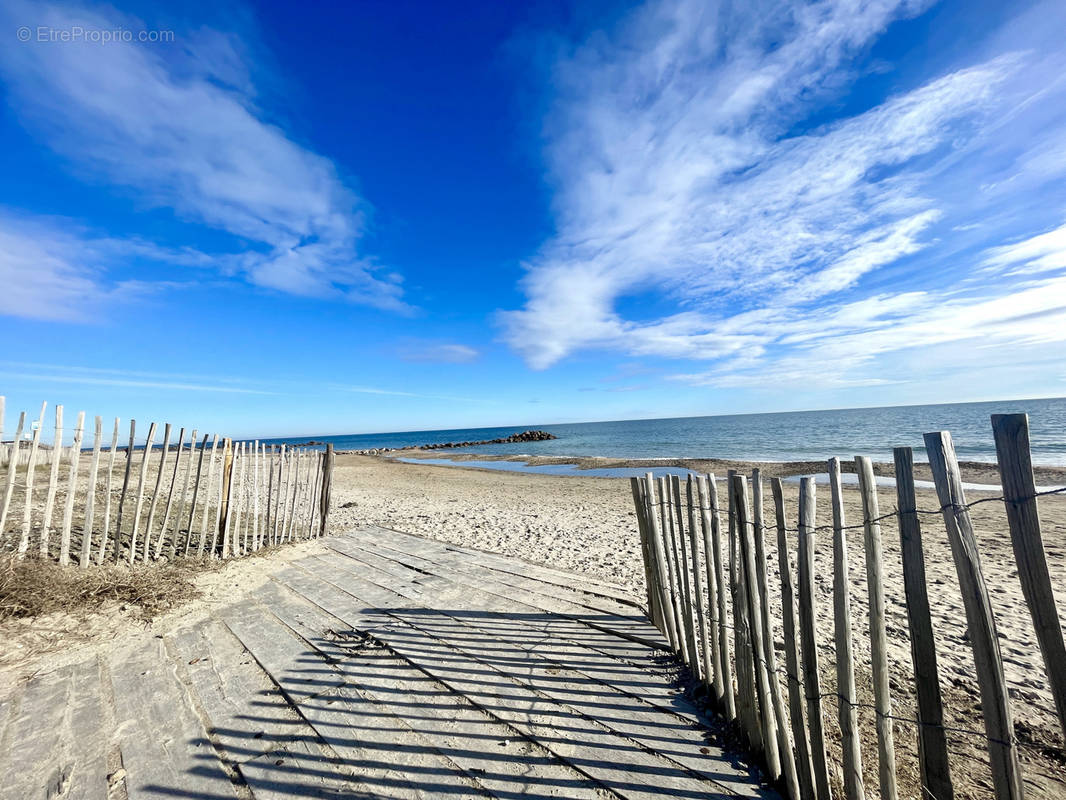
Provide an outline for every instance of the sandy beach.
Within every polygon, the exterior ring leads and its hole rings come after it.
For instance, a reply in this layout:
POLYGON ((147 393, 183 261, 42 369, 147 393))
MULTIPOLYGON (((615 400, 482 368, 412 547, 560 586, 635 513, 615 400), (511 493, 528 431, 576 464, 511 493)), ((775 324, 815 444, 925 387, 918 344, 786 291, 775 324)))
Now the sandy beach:
MULTIPOLYGON (((527 474, 403 463, 373 457, 339 456, 335 490, 337 510, 332 523, 340 528, 369 523, 515 556, 616 582, 642 598, 645 588, 629 480, 527 474)), ((1029 614, 1022 597, 1002 505, 999 501, 976 504, 972 513, 996 618, 1028 788, 1033 798, 1066 797, 1062 741, 1029 614)), ((963 608, 945 531, 934 515, 922 517, 930 596, 948 725, 961 730, 948 734, 958 798, 990 797, 991 785, 983 748, 983 726, 971 652, 966 637, 963 608)), ((897 529, 890 521, 883 526, 886 590, 894 714, 904 718, 913 715, 910 656, 897 529)), ((1046 549, 1062 617, 1066 616, 1066 496, 1043 498, 1040 507, 1046 549)), ((831 605, 832 569, 830 536, 819 535, 816 546, 816 571, 824 691, 835 687, 831 605)), ((869 664, 866 585, 861 530, 849 531, 851 597, 857 664, 869 664)), ((915 726, 899 720, 895 732, 901 788, 917 791, 915 726)), ((863 707, 859 714, 866 733, 863 750, 866 787, 877 787, 876 760, 872 710, 863 707)), ((845 487, 845 507, 848 522, 861 521, 859 492, 845 487)), ((869 673, 858 671, 859 703, 872 703, 869 673)), ((828 488, 819 486, 818 524, 829 522, 828 488)), ((931 490, 918 490, 918 508, 936 509, 940 506, 931 490)), ((786 509, 790 520, 796 516, 796 486, 786 484, 786 509)), ((879 491, 882 514, 894 509, 894 491, 879 491)), ((825 702, 831 737, 837 735, 835 702, 825 702)), ((967 481, 988 482, 990 475, 970 469, 963 476, 967 481)), ((776 571, 777 555, 775 542, 767 540, 770 569, 776 571)), ((1058 475, 1053 471, 1037 476, 1040 483, 1053 482, 1058 475)), ((779 604, 776 588, 771 581, 774 604, 779 604)), ((994 495, 974 493, 968 501, 994 495)))

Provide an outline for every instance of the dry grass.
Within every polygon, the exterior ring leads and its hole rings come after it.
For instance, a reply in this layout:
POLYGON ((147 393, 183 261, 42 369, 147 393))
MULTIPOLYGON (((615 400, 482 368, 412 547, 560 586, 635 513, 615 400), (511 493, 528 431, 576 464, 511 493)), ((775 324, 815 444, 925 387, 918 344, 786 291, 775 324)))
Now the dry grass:
POLYGON ((119 603, 134 609, 140 618, 147 621, 164 612, 198 596, 199 592, 191 580, 194 575, 217 568, 223 563, 206 559, 186 559, 173 563, 128 566, 124 565, 108 565, 86 569, 60 566, 51 561, 30 557, 20 560, 10 555, 2 555, 0 559, 0 622, 16 618, 27 618, 54 613, 91 613, 110 603, 119 603))

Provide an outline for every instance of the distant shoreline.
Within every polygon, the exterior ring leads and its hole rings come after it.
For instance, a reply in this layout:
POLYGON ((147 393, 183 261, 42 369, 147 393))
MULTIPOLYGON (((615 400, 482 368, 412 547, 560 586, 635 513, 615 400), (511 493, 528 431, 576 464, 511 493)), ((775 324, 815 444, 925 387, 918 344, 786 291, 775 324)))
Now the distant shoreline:
MULTIPOLYGON (((726 474, 731 469, 748 472, 758 467, 764 477, 789 477, 826 472, 826 462, 822 460, 778 461, 657 457, 653 458, 624 458, 573 456, 539 456, 527 454, 501 455, 496 454, 441 452, 411 448, 366 456, 394 461, 403 458, 429 460, 445 458, 455 462, 478 461, 499 461, 520 462, 528 466, 573 465, 579 470, 623 468, 651 468, 674 467, 702 473, 726 474)), ((959 461, 963 481, 979 484, 999 484, 1000 478, 997 464, 988 462, 959 461)), ((1034 475, 1038 484, 1066 484, 1066 466, 1034 466, 1034 475)), ((927 462, 914 462, 914 477, 919 480, 933 480, 927 462)), ((877 476, 895 477, 894 464, 874 461, 874 471, 877 476)), ((842 473, 854 473, 854 462, 850 459, 841 459, 842 473)), ((362 453, 341 451, 341 455, 367 455, 362 453)))

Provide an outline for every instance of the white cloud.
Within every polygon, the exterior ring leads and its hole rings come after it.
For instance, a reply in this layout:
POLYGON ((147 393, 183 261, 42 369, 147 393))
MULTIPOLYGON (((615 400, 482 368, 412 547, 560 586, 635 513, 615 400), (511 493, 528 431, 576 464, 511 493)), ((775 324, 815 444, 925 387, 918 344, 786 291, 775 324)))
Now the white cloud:
MULTIPOLYGON (((383 274, 357 250, 363 227, 364 202, 343 185, 332 162, 292 140, 256 107, 249 65, 242 61, 231 40, 215 31, 202 31, 169 44, 12 41, 0 49, 0 65, 14 110, 80 175, 129 188, 139 203, 172 209, 179 217, 235 236, 232 248, 214 255, 223 271, 241 270, 255 284, 299 295, 343 298, 387 309, 405 310, 397 276, 383 274)), ((0 15, 6 29, 32 27, 140 30, 146 26, 109 8, 90 9, 74 4, 12 3, 0 15)), ((40 289, 31 277, 24 277, 23 294, 40 289)))
MULTIPOLYGON (((1046 282, 1036 292, 1024 285, 962 285, 975 263, 965 251, 1012 223, 1010 176, 1014 170, 1028 193, 1040 187, 1025 140, 1012 141, 1006 124, 1028 132, 1063 85, 1033 77, 1055 75, 1054 63, 1001 43, 977 62, 929 76, 926 82, 838 120, 824 101, 847 95, 854 55, 880 35, 891 22, 919 10, 911 4, 828 1, 787 8, 721 3, 655 2, 643 8, 613 33, 597 34, 559 59, 552 78, 560 94, 547 126, 549 170, 558 232, 527 265, 524 308, 499 314, 505 338, 535 368, 544 368, 583 348, 606 348, 632 355, 705 360, 714 366, 688 375, 691 382, 736 386, 773 377, 826 379, 844 387, 885 382, 873 367, 878 354, 901 351, 924 341, 1036 341, 1053 321, 1064 287, 1046 282), (921 262, 954 224, 959 238, 921 262), (1004 319, 1000 312, 1015 307, 1031 321, 1004 319), (945 314, 957 324, 940 333, 945 314)), ((1063 254, 1055 232, 988 256, 1026 263, 1031 271, 1055 268, 1063 254)), ((1061 154, 1044 135, 1041 164, 1061 154)))
POLYGON ((1034 274, 1060 269, 1066 269, 1066 224, 1058 228, 1015 243, 992 248, 986 251, 983 266, 998 269, 1013 267, 1012 274, 1034 274))

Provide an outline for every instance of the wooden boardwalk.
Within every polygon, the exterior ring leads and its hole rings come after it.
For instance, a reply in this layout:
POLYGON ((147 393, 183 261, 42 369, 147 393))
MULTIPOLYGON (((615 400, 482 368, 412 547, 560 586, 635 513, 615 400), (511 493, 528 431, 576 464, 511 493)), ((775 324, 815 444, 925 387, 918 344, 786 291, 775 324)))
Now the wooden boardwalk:
POLYGON ((0 795, 23 799, 36 798, 378 798, 778 798, 708 740, 701 716, 670 682, 676 669, 659 634, 620 589, 583 577, 389 530, 370 528, 322 540, 322 550, 274 574, 272 580, 196 624, 103 657, 37 676, 0 705, 0 795))

